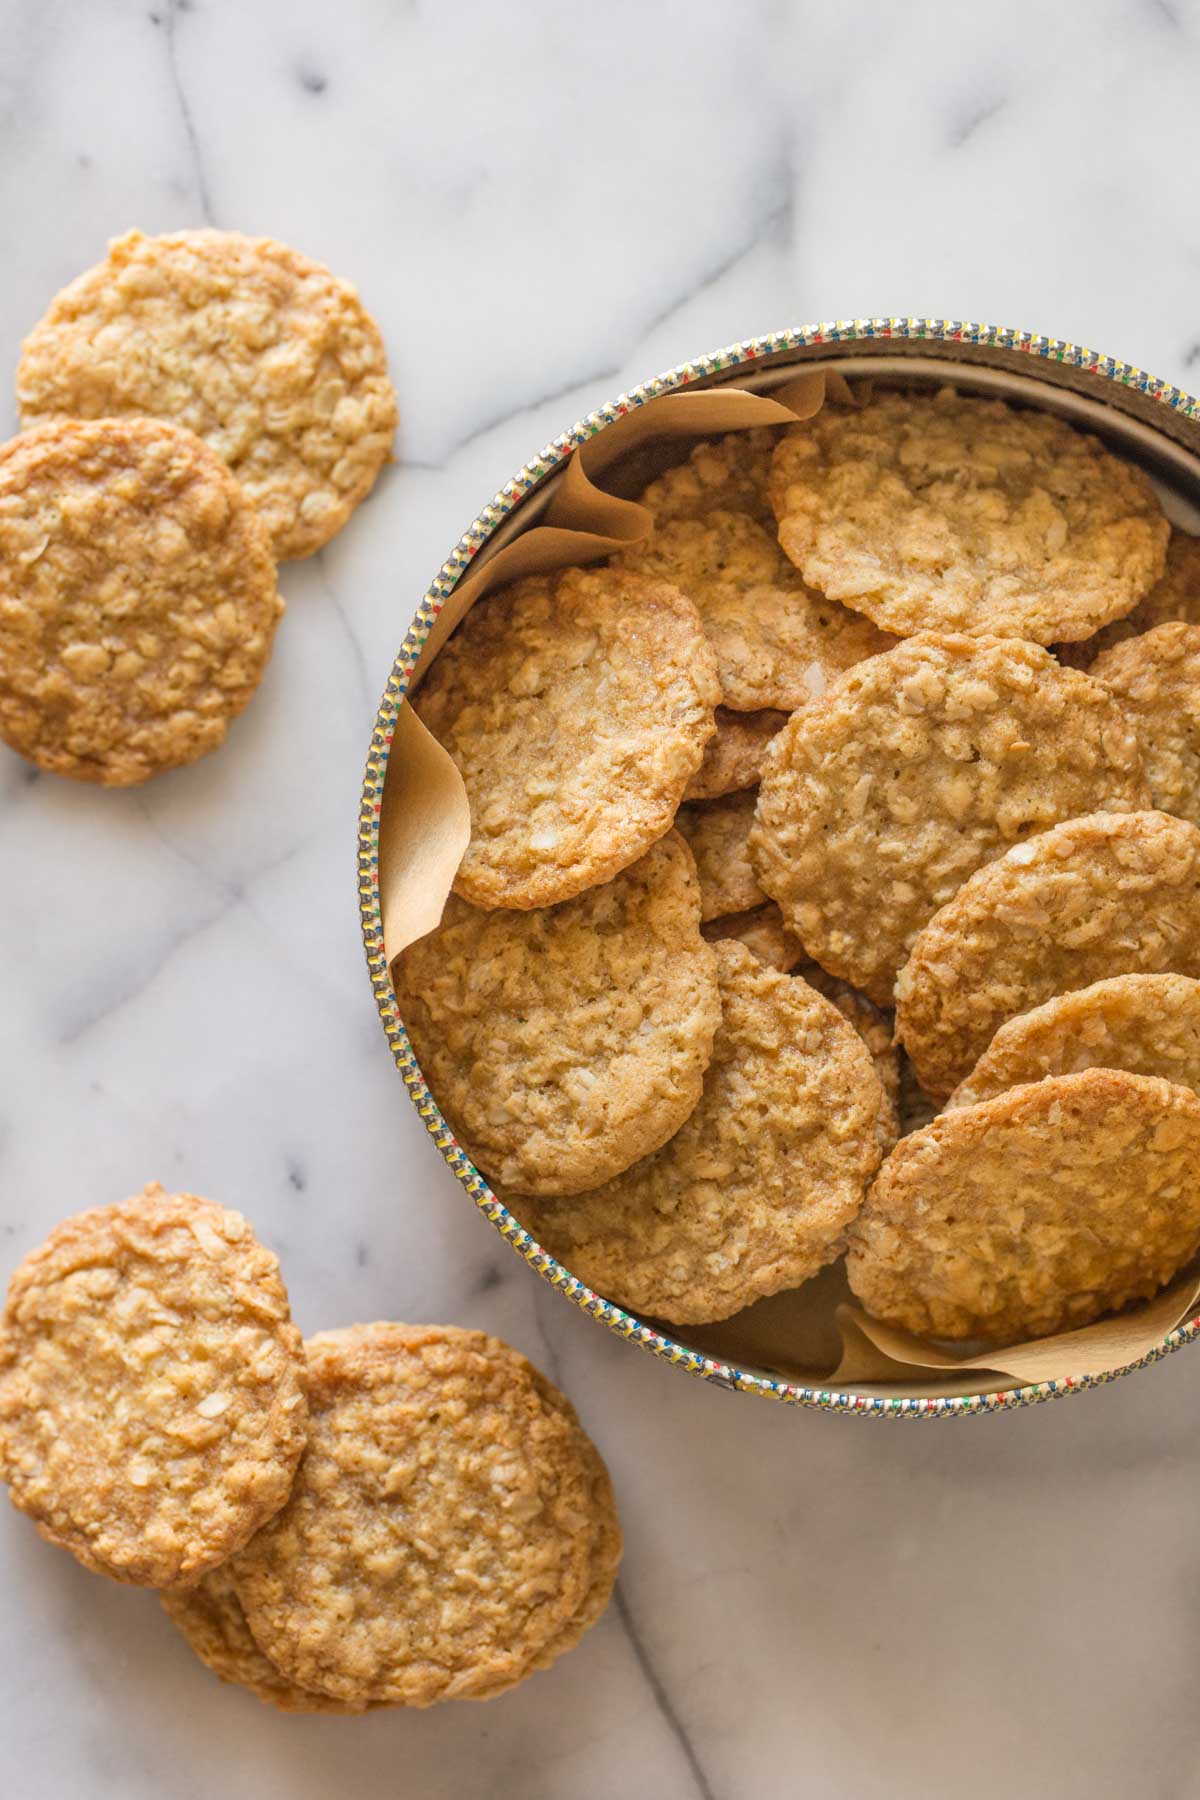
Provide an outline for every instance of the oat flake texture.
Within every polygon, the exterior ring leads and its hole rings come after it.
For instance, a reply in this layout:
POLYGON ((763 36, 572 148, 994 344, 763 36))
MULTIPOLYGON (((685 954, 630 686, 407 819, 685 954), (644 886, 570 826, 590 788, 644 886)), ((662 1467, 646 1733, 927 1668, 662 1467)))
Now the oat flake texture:
POLYGON ((1097 655, 1116 644, 1170 621, 1200 626, 1200 539, 1174 528, 1168 544, 1165 573, 1145 598, 1126 616, 1112 622, 1091 638, 1058 647, 1058 654, 1071 666, 1089 668, 1097 655))
POLYGON ((701 894, 701 917, 706 921, 750 909, 766 902, 749 858, 747 843, 755 812, 755 792, 746 790, 709 802, 684 805, 676 816, 676 825, 688 843, 696 862, 701 894))
POLYGON ((1108 687, 1131 722, 1142 752, 1153 803, 1157 808, 1200 824, 1200 624, 1165 623, 1100 653, 1091 665, 1090 674, 1108 687))
POLYGON ((389 456, 398 416, 381 337, 351 284, 276 240, 201 229, 149 238, 134 230, 111 243, 107 258, 63 289, 24 344, 16 386, 24 426, 64 417, 89 419, 146 415, 169 419, 203 437, 230 466, 265 525, 278 560, 309 555, 328 541, 367 495, 389 456))
POLYGON ((524 911, 475 909, 451 895, 440 928, 405 951, 393 968, 397 1002, 423 1073, 447 1120, 473 1161, 498 1183, 562 1195, 595 1185, 661 1145, 683 1123, 698 1101, 719 1015, 715 952, 700 936, 700 897, 694 862, 683 840, 673 831, 633 866, 611 881, 557 907, 524 911))
POLYGON ((884 391, 858 409, 830 406, 784 436, 774 454, 769 488, 782 546, 811 587, 868 615, 883 629, 901 635, 930 630, 976 631, 1049 643, 1087 638, 1134 607, 1162 577, 1169 527, 1146 475, 1048 412, 1016 409, 1001 402, 964 396, 947 387, 935 395, 884 391))
POLYGON ((569 1650, 605 1609, 615 1578, 622 1542, 607 1471, 567 1400, 519 1354, 482 1332, 378 1323, 322 1334, 309 1342, 310 1443, 287 1506, 230 1566, 236 1592, 255 1642, 290 1682, 347 1703, 421 1706, 456 1698, 491 1698, 569 1650))
POLYGON ((851 1231, 846 1268, 852 1290, 868 1312, 894 1326, 935 1337, 1009 1343, 1081 1327, 1133 1300, 1149 1298, 1192 1258, 1200 1244, 1200 1096, 1158 1078, 1094 1068, 1019 1087, 977 1105, 948 1112, 901 1142, 883 1166, 851 1231))
POLYGON ((833 1004, 801 980, 768 969, 743 945, 728 939, 718 944, 723 1015, 700 1104, 664 1148, 590 1194, 553 1202, 512 1195, 506 1201, 528 1231, 579 1278, 621 1306, 681 1324, 721 1320, 766 1295, 800 1285, 842 1252, 846 1227, 857 1211, 881 1156, 882 1091, 866 1045, 833 1004))
POLYGON ((797 714, 772 742, 766 758, 749 849, 761 883, 814 959, 888 1007, 896 978, 920 929, 978 867, 1057 822, 1102 808, 1115 811, 1148 806, 1151 801, 1134 732, 1108 690, 1031 643, 958 634, 916 636, 845 674, 822 699, 797 714))
POLYGON ((607 567, 526 578, 479 601, 438 655, 413 700, 416 712, 458 765, 470 802, 472 837, 455 882, 456 892, 476 906, 527 908, 554 905, 618 874, 664 834, 715 730, 714 711, 719 695, 715 662, 694 605, 668 583, 607 567))
POLYGON ((216 749, 262 679, 282 605, 264 529, 224 464, 192 433, 150 419, 42 425, 0 446, 0 735, 14 749, 51 772, 113 787, 133 784, 216 749))
POLYGON ((1100 813, 1057 825, 976 872, 922 930, 897 983, 896 1031, 912 1060, 920 1084, 931 1096, 945 1098, 970 1072, 1003 1022, 1050 999, 1117 974, 1172 972, 1200 978, 1200 828, 1161 812, 1100 813))
POLYGON ((277 1263, 238 1214, 188 1194, 168 1194, 154 1183, 132 1200, 68 1218, 19 1266, 11 1282, 0 1332, 0 1471, 15 1506, 32 1517, 45 1537, 71 1551, 86 1567, 122 1581, 160 1587, 191 1583, 234 1553, 285 1502, 306 1437, 303 1353, 277 1263))

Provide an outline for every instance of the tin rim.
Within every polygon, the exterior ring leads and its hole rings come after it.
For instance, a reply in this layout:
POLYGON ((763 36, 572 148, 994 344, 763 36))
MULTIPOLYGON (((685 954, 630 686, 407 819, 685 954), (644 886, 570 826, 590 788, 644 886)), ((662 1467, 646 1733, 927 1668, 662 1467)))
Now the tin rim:
POLYGON ((1130 365, 1062 340, 987 325, 948 320, 895 318, 835 322, 759 336, 682 364, 599 407, 556 438, 505 484, 465 531, 423 597, 392 666, 373 726, 362 788, 358 837, 358 889, 366 961, 377 1008, 396 1064, 416 1109, 447 1164, 483 1216, 542 1279, 615 1334, 710 1384, 799 1406, 873 1417, 947 1417, 1003 1411, 1041 1403, 1107 1383, 1159 1361, 1200 1336, 1200 1316, 1182 1324, 1146 1355, 1117 1370, 963 1396, 881 1396, 796 1383, 709 1357, 666 1336, 587 1287, 539 1245, 495 1195, 456 1142, 424 1080, 400 1018, 384 951, 379 883, 379 835, 383 788, 397 715, 421 649, 449 594, 479 552, 519 503, 590 438, 648 401, 739 365, 756 365, 798 349, 850 341, 916 340, 999 348, 1063 364, 1135 390, 1179 415, 1200 420, 1200 400, 1130 365))

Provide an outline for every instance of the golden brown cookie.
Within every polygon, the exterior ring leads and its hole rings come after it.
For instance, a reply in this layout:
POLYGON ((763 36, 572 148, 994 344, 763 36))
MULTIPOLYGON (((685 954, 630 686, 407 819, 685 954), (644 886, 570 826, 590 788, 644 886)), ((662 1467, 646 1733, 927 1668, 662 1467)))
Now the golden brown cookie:
POLYGON ((1134 734, 1109 692, 1084 674, 1062 668, 1046 650, 1013 639, 933 634, 913 638, 848 672, 822 699, 794 715, 768 749, 749 849, 761 883, 814 958, 885 1006, 891 1004, 895 979, 919 930, 975 870, 1014 844, 1064 819, 1102 808, 1121 811, 1151 803, 1134 734))
POLYGON ((945 1097, 969 1074, 1003 1022, 1051 998, 1118 974, 1171 972, 1200 977, 1200 829, 1156 811, 1129 814, 1099 813, 1055 826, 976 872, 923 929, 897 982, 897 1032, 912 1059, 920 1083, 932 1096, 945 1097))
POLYGON ((23 346, 17 384, 22 421, 27 427, 54 418, 95 419, 147 415, 169 420, 201 436, 229 464, 266 527, 276 558, 307 556, 330 540, 369 492, 389 454, 398 416, 380 334, 352 286, 282 243, 229 232, 198 229, 149 238, 134 230, 110 244, 107 258, 63 289, 23 346))
POLYGON ((180 1630, 198 1657, 224 1682, 245 1687, 263 1701, 287 1713, 362 1713, 367 1704, 342 1701, 298 1686, 286 1679, 260 1650, 249 1629, 227 1563, 209 1573, 191 1588, 165 1590, 161 1597, 163 1608, 180 1630))
POLYGON ((1164 623, 1175 622, 1200 626, 1200 539, 1174 528, 1168 544, 1165 573, 1145 598, 1126 616, 1114 621, 1088 640, 1058 647, 1059 656, 1071 666, 1089 668, 1097 655, 1117 644, 1164 623))
POLYGON ((471 808, 472 839, 455 881, 456 892, 476 906, 527 908, 554 905, 615 876, 663 836, 715 730, 713 711, 719 695, 715 663, 694 606, 669 584, 608 567, 527 578, 478 602, 437 657, 413 701, 418 715, 455 760, 466 786, 471 808))
POLYGON ((911 1060, 901 1046, 898 1051, 899 1071, 899 1136, 906 1136, 930 1123, 939 1113, 939 1103, 925 1092, 920 1086, 911 1060))
POLYGON ((868 615, 880 628, 903 635, 932 630, 981 632, 1048 643, 1085 638, 1134 607, 1162 576, 1169 526, 1148 480, 1139 469, 1109 454, 1097 440, 1047 413, 943 390, 935 395, 884 391, 858 409, 829 406, 781 439, 773 460, 769 489, 784 549, 811 587, 868 615))
POLYGON ((746 911, 713 919, 702 927, 703 935, 712 943, 734 938, 747 946, 758 960, 781 973, 799 972, 806 977, 818 968, 808 957, 804 947, 785 926, 779 908, 772 902, 746 911))
POLYGON ((263 675, 282 607, 265 532, 224 464, 192 434, 152 420, 46 424, 0 446, 0 735, 14 750, 54 773, 111 786, 134 784, 212 751, 224 741, 229 722, 247 705, 263 675))
POLYGON ((715 952, 699 935, 699 889, 691 854, 674 831, 615 879, 557 907, 525 912, 475 909, 451 895, 440 928, 404 951, 392 970, 398 1006, 430 1089, 470 1159, 499 1184, 564 1195, 594 1186, 658 1147, 678 1129, 698 1101, 719 1015, 715 952))
POLYGON ((1164 623, 1101 653, 1091 665, 1090 674, 1109 688, 1133 725, 1140 747, 1155 807, 1200 824, 1200 624, 1164 623))
POLYGON ((749 789, 717 800, 681 806, 675 822, 691 849, 695 859, 701 894, 701 918, 706 921, 755 908, 766 901, 748 857, 747 842, 755 811, 755 792, 749 789))
POLYGON ((1169 974, 1123 974, 1059 996, 1002 1024, 973 1070, 948 1099, 947 1109, 976 1104, 1016 1086, 1093 1067, 1105 1067, 1156 1076, 1200 1092, 1200 980, 1169 974))
POLYGON ((767 744, 786 722, 788 715, 782 711, 767 709, 740 713, 718 705, 715 711, 716 730, 706 747, 701 765, 688 783, 684 796, 687 801, 710 799, 757 785, 767 744))
POLYGON ((715 510, 743 513, 774 530, 774 517, 767 491, 772 455, 779 438, 773 429, 757 427, 695 444, 686 462, 665 472, 645 489, 639 498, 658 526, 679 520, 703 520, 715 510))
POLYGON ((765 968, 744 945, 727 940, 718 945, 723 1015, 699 1106, 665 1147, 593 1193, 560 1202, 513 1195, 507 1202, 529 1232, 576 1276, 623 1307, 683 1324, 725 1319, 761 1297, 801 1284, 836 1257, 880 1157, 881 1090, 868 1049, 835 1007, 801 980, 765 968))
POLYGON ((978 1105, 948 1112, 901 1142, 884 1164, 851 1231, 846 1268, 852 1290, 868 1312, 894 1326, 935 1337, 1009 1343, 1085 1326, 1104 1313, 1155 1294, 1200 1248, 1200 1096, 1163 1080, 1119 1071, 1093 1069, 1018 1087, 978 1105))
POLYGON ((845 982, 825 976, 814 964, 810 975, 801 971, 806 980, 834 1004, 863 1040, 870 1054, 882 1091, 879 1129, 883 1153, 887 1154, 900 1135, 900 1078, 899 1053, 894 1042, 894 1031, 892 1019, 862 994, 845 982))
POLYGON ((492 1337, 455 1328, 375 1324, 322 1334, 309 1341, 310 1442, 288 1505, 235 1560, 230 1571, 249 1628, 260 1648, 289 1681, 344 1702, 424 1706, 446 1699, 492 1697, 568 1650, 603 1610, 614 1583, 621 1539, 608 1474, 566 1399, 519 1354, 492 1337))
POLYGON ((861 615, 809 589, 781 551, 773 532, 745 513, 716 510, 697 520, 674 520, 656 527, 650 538, 614 556, 612 565, 672 582, 694 602, 716 655, 722 700, 727 707, 747 711, 765 708, 791 711, 819 695, 840 672, 894 643, 861 615))
POLYGON ((256 1239, 243 1217, 208 1201, 149 1185, 141 1196, 69 1218, 23 1261, 12 1278, 0 1332, 0 1471, 14 1505, 31 1516, 46 1539, 70 1550, 86 1567, 125 1582, 162 1587, 192 1583, 238 1550, 284 1504, 305 1443, 304 1359, 277 1261, 256 1239))

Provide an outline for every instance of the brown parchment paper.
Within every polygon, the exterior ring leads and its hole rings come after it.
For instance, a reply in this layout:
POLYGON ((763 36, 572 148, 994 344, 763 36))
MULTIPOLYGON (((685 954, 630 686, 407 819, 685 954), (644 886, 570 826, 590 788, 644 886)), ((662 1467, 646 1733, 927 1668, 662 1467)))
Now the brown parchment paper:
MULTIPOLYGON (((1079 1331, 979 1354, 929 1342, 874 1321, 854 1304, 840 1263, 799 1289, 758 1302, 730 1320, 686 1331, 687 1344, 717 1358, 774 1370, 790 1379, 913 1394, 966 1394, 1014 1380, 1022 1384, 1109 1373, 1136 1361, 1200 1309, 1200 1265, 1182 1275, 1152 1301, 1079 1331)), ((413 687, 470 608, 493 589, 524 576, 593 562, 648 536, 652 524, 646 508, 620 493, 619 464, 645 463, 645 478, 678 458, 687 440, 761 426, 793 425, 815 415, 828 398, 852 405, 865 393, 862 383, 853 391, 837 369, 808 369, 766 395, 735 388, 671 393, 643 405, 579 447, 557 478, 540 520, 495 546, 485 546, 469 573, 459 581, 433 625, 414 670, 413 687)), ((437 926, 470 836, 469 805, 458 769, 405 701, 398 714, 383 795, 380 828, 380 887, 384 942, 389 968, 402 949, 437 926)))

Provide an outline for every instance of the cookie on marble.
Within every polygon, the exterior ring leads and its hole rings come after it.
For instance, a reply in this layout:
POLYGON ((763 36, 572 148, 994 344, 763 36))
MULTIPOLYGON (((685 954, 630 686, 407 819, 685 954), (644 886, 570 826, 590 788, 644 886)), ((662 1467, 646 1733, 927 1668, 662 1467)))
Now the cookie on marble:
POLYGON ((880 1006, 891 1005, 895 980, 920 929, 978 867, 1047 827, 1085 812, 1144 808, 1151 802, 1134 733, 1108 690, 1079 671, 1063 669, 1047 651, 1023 641, 958 634, 930 634, 911 638, 845 674, 823 698, 794 715, 767 752, 749 849, 763 889, 779 904, 786 923, 823 967, 861 989, 880 1006))
POLYGON ((840 672, 892 643, 864 617, 810 590, 783 554, 773 533, 748 514, 717 509, 701 519, 676 519, 656 526, 650 537, 613 557, 612 565, 670 581, 694 602, 716 655, 723 704, 737 710, 773 709, 791 711, 819 695, 840 672))
POLYGON ((160 1587, 190 1584, 231 1556, 285 1503, 306 1438, 304 1359, 276 1258, 257 1241, 244 1218, 209 1201, 150 1185, 140 1196, 69 1218, 23 1261, 13 1276, 0 1329, 0 1471, 15 1506, 33 1519, 44 1537, 72 1552, 86 1567, 124 1582, 160 1587))
POLYGON ((749 789, 720 799, 681 806, 675 824, 688 843, 696 863, 701 899, 701 919, 706 922, 727 915, 754 909, 766 901, 749 859, 747 843, 755 812, 755 792, 749 789))
POLYGON ((194 1652, 223 1682, 244 1687, 265 1702, 287 1713, 360 1713, 367 1710, 367 1703, 343 1701, 297 1686, 280 1673, 258 1646, 248 1627, 228 1563, 208 1573, 191 1588, 165 1590, 160 1598, 164 1609, 186 1639, 194 1652))
POLYGON ((225 459, 265 524, 277 559, 307 556, 329 541, 368 493, 389 456, 398 416, 381 337, 352 285, 274 239, 198 229, 148 238, 135 230, 110 243, 108 257, 62 290, 24 344, 16 383, 24 426, 56 418, 160 417, 192 430, 225 459))
POLYGON ((1001 1025, 974 1069, 948 1099, 947 1109, 976 1104, 1016 1086, 1097 1066, 1156 1076, 1200 1092, 1200 981, 1178 974, 1122 974, 1055 997, 1001 1025))
POLYGON ((674 831, 613 880, 555 908, 525 911, 476 909, 451 896, 440 927, 402 953, 392 969, 398 1007, 429 1088, 467 1154, 495 1183, 540 1193, 569 1194, 595 1186, 660 1146, 678 1129, 698 1102, 719 1015, 715 952, 700 936, 700 890, 691 853, 674 831))
POLYGON ((685 462, 666 471, 649 485, 639 497, 658 527, 672 522, 703 520, 716 510, 745 514, 774 531, 774 518, 768 493, 771 460, 779 434, 770 428, 756 427, 696 443, 685 462))
POLYGON ((744 944, 758 960, 781 973, 798 972, 807 976, 818 967, 811 962, 804 947, 785 926, 779 909, 772 901, 745 911, 715 918, 702 925, 703 935, 712 943, 732 938, 744 944))
POLYGON ((1085 638, 1138 605, 1163 574, 1169 526, 1146 475, 1052 414, 960 394, 946 387, 936 394, 883 391, 859 408, 829 406, 780 440, 771 466, 770 493, 783 548, 811 587, 869 616, 883 629, 903 636, 924 631, 970 631, 1029 639, 1044 644, 1085 638))
POLYGON ((837 1257, 880 1158, 881 1088, 866 1045, 833 1004, 802 981, 761 965, 745 946, 728 939, 718 944, 722 1015, 700 1104, 661 1151, 595 1191, 563 1202, 513 1195, 506 1201, 528 1231, 578 1278, 623 1307, 680 1325, 725 1319, 761 1297, 800 1285, 837 1257))
POLYGON ((947 1112, 900 1143, 886 1160, 851 1231, 846 1268, 852 1291, 870 1314, 902 1329, 946 1339, 1009 1343, 1080 1328, 1134 1300, 1149 1298, 1191 1260, 1200 1245, 1200 1096, 1160 1079, 1110 1069, 1092 1069, 1019 1087, 979 1104, 947 1112))
POLYGON ((1112 692, 1131 723, 1139 743, 1154 807, 1200 824, 1200 624, 1164 623, 1099 653, 1088 672, 1112 692))
POLYGON ((686 787, 684 797, 686 801, 711 799, 758 785, 767 743, 787 723, 788 713, 770 708, 741 713, 719 705, 715 710, 716 731, 706 746, 702 763, 686 787))
POLYGON ((225 465, 193 434, 158 421, 127 420, 41 425, 0 446, 0 736, 16 751, 49 772, 108 786, 133 785, 217 749, 262 680, 282 606, 265 531, 225 465))
POLYGON ((693 604, 668 583, 609 567, 526 578, 479 601, 437 656, 413 701, 418 716, 453 758, 464 780, 471 810, 472 839, 454 883, 457 894, 478 907, 528 908, 555 905, 617 875, 666 833, 714 730, 714 711, 719 695, 715 661, 693 604))
POLYGON ((1165 574, 1145 598, 1128 615, 1111 623, 1087 640, 1058 647, 1059 656, 1071 666, 1089 668, 1097 655, 1117 644, 1169 621, 1200 626, 1200 539, 1175 528, 1168 543, 1165 574))
POLYGON ((1200 828, 1159 812, 1099 813, 1056 825, 977 871, 921 931, 897 983, 896 1029, 926 1093, 942 1099, 967 1077, 1003 1023, 1057 996, 1115 975, 1171 972, 1200 978, 1200 828))
POLYGON ((569 1650, 605 1609, 615 1578, 622 1542, 608 1473, 566 1399, 515 1350, 478 1331, 379 1323, 320 1334, 309 1342, 310 1443, 288 1504, 229 1566, 236 1595, 255 1643, 288 1682, 346 1705, 386 1704, 420 1707, 455 1698, 491 1698, 569 1650))

